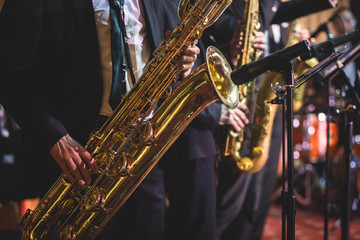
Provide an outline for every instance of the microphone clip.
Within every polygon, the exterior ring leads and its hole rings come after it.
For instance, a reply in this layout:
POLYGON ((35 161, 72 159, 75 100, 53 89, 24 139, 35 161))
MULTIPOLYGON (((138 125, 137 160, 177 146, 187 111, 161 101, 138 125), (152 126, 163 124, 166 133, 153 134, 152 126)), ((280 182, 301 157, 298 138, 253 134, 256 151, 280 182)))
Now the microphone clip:
POLYGON ((268 102, 266 103, 277 104, 282 104, 285 99, 287 95, 287 89, 289 88, 293 89, 295 87, 292 85, 280 85, 277 81, 274 85, 272 84, 271 83, 271 88, 275 94, 276 96, 275 98, 268 102))

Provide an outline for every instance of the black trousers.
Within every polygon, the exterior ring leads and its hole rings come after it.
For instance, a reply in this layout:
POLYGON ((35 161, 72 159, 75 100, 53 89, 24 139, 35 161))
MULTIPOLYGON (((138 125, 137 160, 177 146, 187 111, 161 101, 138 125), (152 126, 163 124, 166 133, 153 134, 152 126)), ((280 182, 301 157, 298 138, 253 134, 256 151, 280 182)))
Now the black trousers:
POLYGON ((165 237, 166 240, 210 240, 215 239, 215 220, 216 214, 215 210, 216 204, 216 175, 215 166, 216 156, 206 158, 182 160, 166 168, 165 173, 166 192, 167 192, 170 204, 166 214, 165 237))
POLYGON ((217 233, 218 239, 225 240, 260 240, 261 238, 266 219, 271 203, 271 196, 276 187, 278 162, 280 151, 282 136, 282 123, 281 119, 282 115, 277 113, 274 121, 268 158, 266 163, 260 171, 254 174, 242 174, 237 172, 229 166, 226 162, 222 162, 219 166, 219 180, 217 206, 217 233))
POLYGON ((96 239, 99 240, 144 240, 163 240, 164 206, 164 195, 163 174, 162 170, 155 166, 148 175, 119 210, 111 219, 96 239))
POLYGON ((216 233, 217 239, 248 239, 246 238, 240 238, 244 233, 244 231, 248 226, 254 220, 252 214, 255 207, 255 192, 253 186, 256 179, 256 174, 241 174, 234 169, 226 162, 219 162, 219 174, 217 200, 217 214, 216 233))

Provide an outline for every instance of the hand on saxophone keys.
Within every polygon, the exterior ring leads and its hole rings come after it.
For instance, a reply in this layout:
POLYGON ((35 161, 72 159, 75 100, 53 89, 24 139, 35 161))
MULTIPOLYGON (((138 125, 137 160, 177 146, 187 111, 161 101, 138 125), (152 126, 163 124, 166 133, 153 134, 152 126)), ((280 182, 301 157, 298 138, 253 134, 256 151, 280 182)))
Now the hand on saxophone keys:
MULTIPOLYGON (((182 72, 182 76, 185 77, 189 75, 193 67, 196 60, 197 60, 197 56, 200 52, 200 50, 196 45, 198 42, 198 40, 195 40, 195 42, 185 49, 183 50, 182 55, 177 61, 182 72)), ((166 34, 166 39, 168 39, 170 37, 171 31, 167 31, 166 34)))
MULTIPOLYGON (((239 55, 241 47, 243 46, 240 46, 241 42, 240 39, 244 37, 242 36, 241 35, 241 29, 240 24, 241 26, 241 21, 238 21, 236 30, 234 33, 232 38, 230 42, 229 51, 231 61, 234 67, 237 67, 239 61, 240 55, 239 55)), ((266 51, 267 40, 263 32, 259 31, 255 31, 253 35, 251 36, 252 38, 252 46, 255 50, 256 51, 262 54, 265 49, 266 51)))
POLYGON ((90 171, 89 173, 88 167, 95 172, 97 171, 97 167, 94 159, 89 152, 84 149, 80 144, 73 139, 67 134, 63 137, 50 149, 50 153, 70 181, 73 182, 77 181, 80 185, 89 184, 91 181, 90 171))
POLYGON ((189 75, 192 69, 197 58, 197 56, 200 52, 200 50, 196 45, 197 41, 192 45, 191 45, 183 51, 183 54, 179 60, 180 69, 182 70, 182 76, 185 77, 189 75))
POLYGON ((256 31, 255 34, 255 38, 253 46, 256 50, 258 50, 262 52, 266 50, 267 46, 267 40, 264 33, 260 31, 256 31))
POLYGON ((234 109, 230 109, 222 105, 222 111, 219 123, 219 125, 228 125, 238 132, 242 130, 249 121, 246 115, 250 112, 249 111, 246 105, 242 103, 239 103, 237 107, 234 109))

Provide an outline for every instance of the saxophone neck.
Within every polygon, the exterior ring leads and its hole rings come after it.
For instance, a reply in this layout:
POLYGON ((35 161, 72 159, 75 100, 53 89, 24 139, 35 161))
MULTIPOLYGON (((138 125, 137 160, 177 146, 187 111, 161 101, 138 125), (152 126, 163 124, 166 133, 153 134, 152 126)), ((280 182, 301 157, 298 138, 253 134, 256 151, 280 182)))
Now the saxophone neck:
POLYGON ((240 25, 239 46, 240 46, 239 51, 240 51, 237 58, 237 67, 259 59, 261 55, 259 55, 257 50, 253 46, 255 39, 256 33, 260 28, 260 24, 258 20, 259 4, 258 0, 245 0, 245 6, 244 17, 243 21, 240 25))

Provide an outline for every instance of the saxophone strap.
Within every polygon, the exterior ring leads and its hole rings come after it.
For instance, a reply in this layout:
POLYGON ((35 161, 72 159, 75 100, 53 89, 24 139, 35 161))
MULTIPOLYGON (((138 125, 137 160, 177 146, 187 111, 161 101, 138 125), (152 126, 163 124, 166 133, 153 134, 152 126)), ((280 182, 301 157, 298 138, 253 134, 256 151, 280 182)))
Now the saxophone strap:
POLYGON ((109 102, 112 108, 115 109, 120 102, 122 98, 123 94, 126 94, 126 84, 125 80, 126 72, 126 68, 128 68, 130 75, 132 83, 134 84, 135 80, 129 47, 126 38, 126 30, 124 20, 124 0, 109 0, 110 9, 111 27, 111 50, 113 69, 112 87, 109 102))
POLYGON ((133 66, 130 54, 130 52, 126 35, 126 29, 124 21, 125 17, 124 4, 124 0, 120 0, 120 14, 121 14, 119 22, 120 24, 120 28, 123 34, 123 42, 125 50, 125 55, 126 59, 127 67, 129 70, 131 78, 132 84, 133 86, 136 82, 135 75, 134 76, 133 66))

